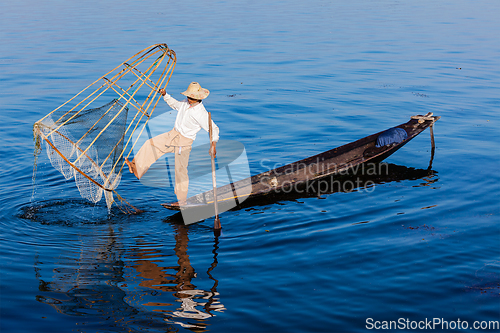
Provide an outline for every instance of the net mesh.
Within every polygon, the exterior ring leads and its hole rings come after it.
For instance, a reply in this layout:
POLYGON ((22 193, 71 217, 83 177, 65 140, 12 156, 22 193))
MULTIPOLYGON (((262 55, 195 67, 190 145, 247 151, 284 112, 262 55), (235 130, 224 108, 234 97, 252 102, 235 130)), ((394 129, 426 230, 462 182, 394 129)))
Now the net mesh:
POLYGON ((65 113, 59 110, 43 120, 39 124, 41 131, 46 138, 46 146, 47 154, 53 167, 60 172, 67 180, 74 178, 82 197, 96 203, 100 201, 104 192, 106 192, 106 202, 109 209, 113 202, 112 192, 119 184, 121 176, 116 167, 123 152, 123 141, 126 125, 128 110, 121 102, 116 99, 101 107, 85 110, 81 112, 72 111, 65 113), (58 119, 57 123, 53 121, 53 117, 58 119), (64 124, 61 128, 58 124, 64 124), (76 168, 67 162, 71 162, 76 168), (94 179, 95 183, 88 178, 94 179))
POLYGON ((126 212, 137 212, 138 210, 115 192, 120 182, 125 157, 129 156, 136 142, 132 142, 133 132, 144 129, 161 96, 158 92, 159 88, 167 85, 176 61, 175 53, 164 44, 158 44, 140 52, 90 85, 75 96, 34 124, 35 148, 35 157, 41 150, 41 142, 45 142, 46 151, 52 166, 68 180, 74 178, 76 184, 82 197, 94 203, 99 202, 104 195, 109 210, 115 201, 113 193, 119 200, 119 208, 126 212), (156 71, 165 58, 167 62, 162 71, 156 71), (136 112, 130 112, 133 108, 136 112))

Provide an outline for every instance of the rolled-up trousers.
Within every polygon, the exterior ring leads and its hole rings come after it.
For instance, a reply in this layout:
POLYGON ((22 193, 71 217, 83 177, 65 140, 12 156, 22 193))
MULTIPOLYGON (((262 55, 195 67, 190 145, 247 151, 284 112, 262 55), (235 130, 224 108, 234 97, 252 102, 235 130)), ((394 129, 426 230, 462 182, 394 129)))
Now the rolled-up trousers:
POLYGON ((174 153, 175 157, 175 191, 178 201, 184 201, 187 197, 189 183, 188 172, 188 165, 189 157, 192 146, 193 140, 183 136, 173 128, 171 131, 158 135, 147 141, 143 145, 135 156, 134 159, 138 180, 142 177, 154 162, 167 153, 174 153))

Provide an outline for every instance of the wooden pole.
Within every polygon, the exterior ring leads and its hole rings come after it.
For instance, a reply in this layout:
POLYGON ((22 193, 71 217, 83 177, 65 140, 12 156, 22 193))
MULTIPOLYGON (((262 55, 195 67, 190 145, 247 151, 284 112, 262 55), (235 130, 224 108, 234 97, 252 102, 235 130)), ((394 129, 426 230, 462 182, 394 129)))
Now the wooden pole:
POLYGON ((433 149, 435 149, 435 143, 434 139, 433 126, 435 124, 431 124, 430 127, 431 143, 432 150, 433 149))
MULTIPOLYGON (((215 230, 219 230, 221 229, 221 225, 220 220, 218 214, 217 188, 216 182, 215 167, 215 157, 213 153, 213 152, 209 155, 211 155, 212 177, 213 186, 214 204, 215 213, 214 224, 214 228, 215 230)), ((212 113, 208 112, 209 118, 209 129, 210 145, 210 149, 212 149, 212 125, 211 114, 212 113)))
POLYGON ((431 145, 431 157, 430 162, 428 167, 428 171, 431 172, 433 160, 435 152, 435 144, 433 128, 434 123, 433 122, 430 126, 431 145))

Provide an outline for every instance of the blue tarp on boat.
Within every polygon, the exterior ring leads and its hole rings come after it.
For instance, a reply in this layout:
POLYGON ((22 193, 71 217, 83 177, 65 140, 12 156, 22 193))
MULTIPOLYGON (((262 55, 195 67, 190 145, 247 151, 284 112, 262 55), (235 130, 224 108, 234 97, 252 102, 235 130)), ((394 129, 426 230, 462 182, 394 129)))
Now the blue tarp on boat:
POLYGON ((408 136, 406 131, 404 129, 395 127, 387 130, 380 134, 377 139, 376 146, 377 148, 380 147, 391 144, 395 143, 397 144, 407 139, 408 136))

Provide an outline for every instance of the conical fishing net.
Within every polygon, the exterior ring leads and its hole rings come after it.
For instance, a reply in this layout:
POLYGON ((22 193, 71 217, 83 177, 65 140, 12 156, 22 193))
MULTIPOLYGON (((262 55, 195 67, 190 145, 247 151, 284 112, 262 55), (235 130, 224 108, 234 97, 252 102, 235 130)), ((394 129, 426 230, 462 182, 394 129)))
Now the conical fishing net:
POLYGON ((113 194, 119 199, 117 206, 125 212, 137 212, 138 210, 117 194, 116 189, 120 182, 125 157, 129 156, 136 142, 132 142, 132 135, 138 128, 142 132, 161 97, 158 90, 166 86, 175 66, 175 53, 164 44, 158 44, 140 52, 100 78, 68 101, 34 124, 34 134, 36 143, 35 156, 42 150, 41 142, 45 142, 46 151, 52 165, 56 169, 67 179, 74 178, 76 184, 82 197, 94 203, 99 202, 104 195, 109 210, 115 201, 113 194), (166 64, 159 70, 160 66, 166 58, 166 64))

